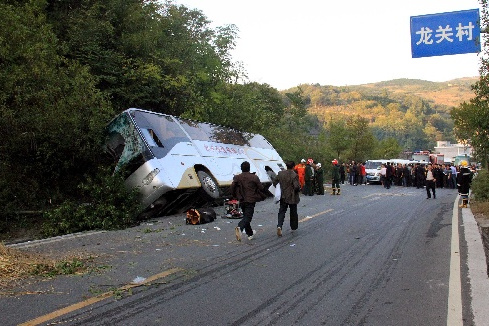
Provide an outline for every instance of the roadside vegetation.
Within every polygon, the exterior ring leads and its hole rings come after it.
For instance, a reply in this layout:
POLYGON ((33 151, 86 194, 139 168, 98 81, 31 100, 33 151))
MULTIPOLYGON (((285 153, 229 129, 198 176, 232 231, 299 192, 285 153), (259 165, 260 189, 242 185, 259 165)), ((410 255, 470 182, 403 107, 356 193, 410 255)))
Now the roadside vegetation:
POLYGON ((471 187, 472 193, 472 199, 470 202, 471 209, 478 222, 479 221, 489 221, 489 170, 483 169, 477 173, 477 176, 473 180, 471 187))
MULTIPOLYGON (((489 147, 468 131, 489 130, 488 125, 472 126, 478 123, 462 112, 474 109, 486 110, 487 68, 481 68, 481 80, 474 88, 477 97, 450 112, 454 100, 453 89, 437 83, 404 80, 362 86, 338 87, 315 85, 303 85, 280 91, 270 86, 248 80, 242 63, 232 61, 231 53, 240 34, 236 25, 213 27, 203 12, 186 8, 171 1, 141 0, 22 0, 0 2, 0 134, 2 141, 0 148, 0 241, 22 237, 33 238, 97 229, 119 229, 135 224, 139 208, 134 193, 123 187, 121 177, 112 173, 114 164, 104 153, 104 128, 113 117, 127 108, 134 107, 214 123, 264 135, 287 161, 311 157, 320 162, 329 162, 334 158, 343 161, 398 157, 404 150, 432 148, 436 140, 466 139, 475 142, 480 159, 487 164, 487 156, 483 149, 489 147), (450 101, 440 101, 440 91, 451 95, 450 101)), ((463 99, 468 98, 466 82, 455 81, 463 99)))
MULTIPOLYGON (((472 210, 478 215, 478 219, 488 220, 489 218, 489 153, 489 40, 483 37, 482 52, 480 56, 480 79, 472 86, 475 96, 469 100, 462 103, 451 111, 451 116, 454 122, 454 132, 456 137, 461 141, 470 144, 473 148, 473 154, 477 161, 481 163, 483 168, 474 179, 471 186, 473 200, 471 204, 472 210)), ((489 29, 489 5, 486 0, 481 0, 482 9, 481 16, 481 31, 489 29)), ((487 263, 489 269, 489 260, 487 263)))
POLYGON ((5 295, 9 294, 8 290, 18 284, 19 280, 24 280, 30 277, 38 276, 47 277, 53 277, 59 275, 71 275, 80 274, 86 272, 88 267, 84 259, 76 257, 71 257, 63 259, 51 259, 40 255, 5 247, 6 246, 0 243, 0 294, 5 295))

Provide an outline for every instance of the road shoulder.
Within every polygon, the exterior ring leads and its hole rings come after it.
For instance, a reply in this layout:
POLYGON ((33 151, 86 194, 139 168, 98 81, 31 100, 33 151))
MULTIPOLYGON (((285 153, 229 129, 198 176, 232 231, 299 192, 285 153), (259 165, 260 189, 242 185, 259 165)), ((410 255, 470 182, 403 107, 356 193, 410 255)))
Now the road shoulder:
POLYGON ((464 226, 464 232, 468 250, 468 257, 467 261, 468 267, 468 275, 470 282, 472 301, 472 310, 474 317, 474 325, 487 325, 487 308, 489 305, 489 296, 486 294, 489 293, 489 279, 487 275, 487 269, 485 253, 483 247, 481 235, 476 221, 474 216, 469 208, 462 208, 462 218, 464 226))

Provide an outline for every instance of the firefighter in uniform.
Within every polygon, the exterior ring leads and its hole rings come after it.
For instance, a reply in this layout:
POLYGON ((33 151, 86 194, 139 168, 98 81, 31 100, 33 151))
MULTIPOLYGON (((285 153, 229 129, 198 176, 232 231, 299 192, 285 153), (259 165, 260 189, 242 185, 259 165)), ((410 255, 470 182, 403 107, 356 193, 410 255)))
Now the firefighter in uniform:
POLYGON ((294 167, 294 171, 298 174, 300 186, 301 186, 301 190, 303 191, 305 183, 305 171, 306 163, 305 159, 302 159, 301 162, 294 167))
POLYGON ((332 191, 331 195, 340 195, 340 175, 339 171, 338 162, 335 158, 332 162, 332 191))
POLYGON ((470 186, 472 179, 472 173, 468 167, 468 162, 464 160, 460 162, 460 166, 461 166, 460 170, 457 174, 457 183, 458 191, 459 193, 462 198, 462 204, 458 207, 467 208, 470 186))

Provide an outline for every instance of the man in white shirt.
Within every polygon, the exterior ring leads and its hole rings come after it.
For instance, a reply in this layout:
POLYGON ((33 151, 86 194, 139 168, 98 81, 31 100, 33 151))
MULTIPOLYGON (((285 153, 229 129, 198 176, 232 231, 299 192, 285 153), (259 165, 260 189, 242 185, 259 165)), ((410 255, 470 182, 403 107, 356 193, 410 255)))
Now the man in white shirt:
POLYGON ((387 187, 386 178, 386 168, 385 164, 383 164, 381 165, 380 174, 380 178, 381 182, 384 186, 385 189, 387 187))
POLYGON ((432 171, 432 166, 430 163, 427 167, 426 178, 426 183, 427 199, 429 199, 431 198, 430 189, 432 189, 433 197, 435 199, 436 199, 435 188, 436 178, 435 180, 434 175, 432 171))

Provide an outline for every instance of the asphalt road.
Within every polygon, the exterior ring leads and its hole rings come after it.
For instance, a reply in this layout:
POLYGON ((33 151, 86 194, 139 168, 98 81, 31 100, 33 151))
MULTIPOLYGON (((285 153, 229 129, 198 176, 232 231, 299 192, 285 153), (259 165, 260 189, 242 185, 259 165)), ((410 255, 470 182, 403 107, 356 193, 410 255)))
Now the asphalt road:
MULTIPOLYGON (((424 189, 394 187, 388 190, 379 185, 355 186, 343 185, 341 196, 303 196, 299 205, 299 229, 292 233, 288 226, 288 214, 282 238, 276 235, 277 205, 270 199, 257 204, 252 226, 258 231, 254 239, 237 242, 233 233, 238 220, 219 217, 216 221, 203 225, 185 225, 185 215, 174 215, 148 221, 135 228, 120 231, 83 234, 18 245, 25 250, 56 256, 78 253, 91 258, 91 271, 82 275, 57 277, 53 279, 31 279, 0 298, 0 318, 3 325, 54 325, 384 325, 447 325, 451 263, 452 220, 457 191, 449 189, 437 189, 437 198, 428 200, 424 189)), ((464 325, 474 325, 467 263, 467 250, 461 223, 454 229, 460 231, 461 313, 464 325)))

